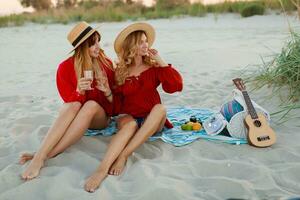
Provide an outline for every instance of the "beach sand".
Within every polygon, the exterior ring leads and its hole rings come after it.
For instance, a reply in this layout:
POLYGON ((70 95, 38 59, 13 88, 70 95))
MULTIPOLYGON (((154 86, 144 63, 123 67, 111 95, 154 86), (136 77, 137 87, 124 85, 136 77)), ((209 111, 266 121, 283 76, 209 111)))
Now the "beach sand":
MULTIPOLYGON (((278 140, 276 144, 268 148, 259 149, 248 145, 233 145, 208 141, 201 139, 187 146, 175 147, 160 141, 148 142, 140 147, 129 159, 124 173, 120 177, 109 176, 95 193, 88 193, 83 190, 84 181, 95 169, 99 164, 111 138, 99 136, 93 137, 83 137, 80 141, 58 156, 47 161, 38 178, 28 182, 21 181, 20 175, 27 165, 18 165, 19 154, 27 151, 32 152, 36 151, 55 117, 62 102, 57 92, 55 81, 56 70, 59 63, 67 57, 71 48, 66 39, 66 35, 73 25, 42 25, 28 24, 22 27, 1 28, 0 33, 0 168, 0 200, 55 199, 144 199, 169 199, 175 200, 244 198, 245 199, 283 199, 300 196, 300 133, 299 123, 292 121, 282 125, 272 122, 272 126, 276 132, 278 140)), ((269 60, 273 54, 280 52, 289 35, 288 27, 284 16, 274 14, 245 18, 235 15, 209 15, 203 18, 179 18, 155 20, 148 21, 157 29, 157 39, 154 46, 165 60, 177 67, 184 79, 184 89, 182 93, 162 94, 163 101, 168 107, 185 106, 219 110, 221 105, 232 98, 230 93, 234 87, 231 80, 242 73, 243 69, 256 70, 256 65, 262 63, 261 56, 269 60)), ((130 22, 115 23, 91 24, 95 26, 101 25, 102 40, 101 45, 109 56, 114 59, 113 41, 117 33, 130 22)), ((249 96, 272 113, 278 110, 278 99, 267 98, 272 92, 270 88, 265 88, 259 91, 251 91, 249 96)), ((289 17, 292 26, 300 26, 295 17, 289 17)))

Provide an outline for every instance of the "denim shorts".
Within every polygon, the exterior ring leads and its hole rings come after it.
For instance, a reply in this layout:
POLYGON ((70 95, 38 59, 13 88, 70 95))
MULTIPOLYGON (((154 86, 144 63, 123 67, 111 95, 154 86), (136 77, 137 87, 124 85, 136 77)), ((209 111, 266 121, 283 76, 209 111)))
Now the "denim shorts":
MULTIPOLYGON (((146 118, 147 117, 133 117, 133 118, 136 122, 138 126, 138 128, 140 128, 144 122, 146 118)), ((117 119, 124 116, 129 115, 127 114, 120 114, 116 117, 115 118, 117 119)))
POLYGON ((145 117, 138 117, 134 118, 139 128, 141 127, 145 120, 145 117))

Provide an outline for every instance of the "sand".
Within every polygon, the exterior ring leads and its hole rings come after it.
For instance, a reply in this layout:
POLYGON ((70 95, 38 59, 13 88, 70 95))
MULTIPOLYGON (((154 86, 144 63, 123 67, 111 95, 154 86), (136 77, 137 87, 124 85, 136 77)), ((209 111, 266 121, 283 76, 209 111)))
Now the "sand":
MULTIPOLYGON (((83 188, 84 181, 98 165, 111 138, 99 136, 95 137, 84 137, 76 144, 55 158, 47 161, 38 178, 28 182, 21 181, 20 175, 26 167, 18 164, 18 158, 21 153, 27 151, 36 151, 55 117, 62 102, 56 90, 55 79, 56 70, 59 63, 66 58, 71 47, 66 40, 66 35, 73 25, 42 25, 28 24, 22 27, 1 28, 0 33, 0 168, 0 200, 12 199, 16 200, 35 199, 144 199, 188 199, 222 199, 233 198, 256 199, 284 199, 300 196, 300 133, 299 122, 291 121, 283 125, 271 124, 277 134, 278 142, 271 147, 262 149, 255 148, 248 145, 233 145, 200 140, 183 147, 175 147, 160 141, 148 142, 140 147, 129 159, 124 173, 119 177, 109 176, 95 193, 86 193, 83 188)), ((157 29, 157 39, 154 46, 165 60, 175 65, 184 78, 184 92, 172 95, 162 94, 162 99, 167 106, 187 106, 220 109, 221 104, 231 99, 232 84, 231 79, 241 74, 242 69, 256 70, 256 65, 262 63, 261 57, 267 58, 280 51, 289 34, 285 18, 281 15, 270 14, 265 16, 258 16, 243 18, 237 15, 209 15, 203 18, 178 18, 148 21, 157 29)), ((108 55, 114 60, 113 41, 119 30, 130 22, 94 24, 92 26, 101 26, 102 46, 108 55)), ((257 102, 271 112, 278 110, 278 99, 269 100, 268 96, 272 91, 268 88, 258 91, 251 91, 250 96, 257 102)), ((289 17, 292 26, 300 26, 295 17, 289 17)))

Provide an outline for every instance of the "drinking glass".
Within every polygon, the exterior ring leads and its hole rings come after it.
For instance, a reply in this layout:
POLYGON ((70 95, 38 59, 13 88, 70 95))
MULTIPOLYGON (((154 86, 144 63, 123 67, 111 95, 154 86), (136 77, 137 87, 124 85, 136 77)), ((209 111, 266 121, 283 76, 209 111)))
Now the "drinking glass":
POLYGON ((93 71, 91 70, 85 70, 84 73, 84 77, 87 78, 91 79, 91 82, 88 90, 93 90, 92 86, 91 88, 91 84, 93 81, 93 71))

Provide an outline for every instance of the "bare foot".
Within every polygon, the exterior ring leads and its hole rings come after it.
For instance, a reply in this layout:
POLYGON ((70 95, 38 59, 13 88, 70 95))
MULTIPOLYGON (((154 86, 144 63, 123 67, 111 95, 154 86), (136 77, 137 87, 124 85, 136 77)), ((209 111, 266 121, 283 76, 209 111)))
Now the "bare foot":
POLYGON ((107 172, 96 172, 94 173, 86 180, 85 185, 84 187, 87 192, 95 192, 95 190, 99 187, 102 182, 107 176, 107 172))
POLYGON ((23 180, 30 180, 38 176, 41 168, 42 168, 44 164, 44 160, 36 158, 33 158, 26 170, 25 170, 21 176, 23 180))
POLYGON ((28 161, 33 159, 34 155, 34 153, 24 153, 20 156, 19 160, 19 164, 23 165, 24 164, 28 161))
POLYGON ((119 176, 122 172, 126 164, 127 160, 127 158, 123 156, 119 156, 116 161, 115 161, 113 165, 110 169, 109 174, 112 175, 119 176))

